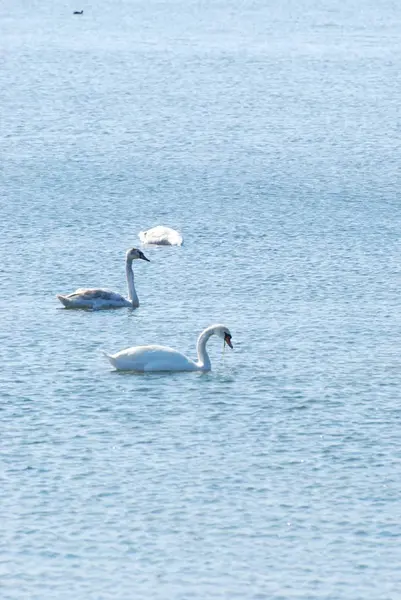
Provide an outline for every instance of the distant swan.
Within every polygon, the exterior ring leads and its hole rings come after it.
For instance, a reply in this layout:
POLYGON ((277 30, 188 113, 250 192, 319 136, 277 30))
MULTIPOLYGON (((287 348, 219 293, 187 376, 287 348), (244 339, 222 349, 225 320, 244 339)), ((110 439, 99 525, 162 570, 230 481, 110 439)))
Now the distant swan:
POLYGON ((81 288, 68 295, 57 295, 57 297, 66 308, 83 309, 90 309, 95 310, 102 309, 126 307, 135 308, 139 306, 139 302, 134 285, 134 276, 132 268, 132 262, 136 259, 141 259, 150 262, 140 250, 133 248, 126 252, 126 275, 128 286, 128 300, 119 294, 106 289, 94 288, 93 289, 81 288))
POLYGON ((183 238, 179 232, 171 228, 163 226, 156 226, 146 231, 142 231, 139 233, 139 237, 142 243, 148 244, 161 245, 170 245, 181 246, 183 242, 183 238))
POLYGON ((197 342, 197 348, 198 360, 195 362, 183 354, 169 347, 154 345, 132 347, 121 351, 113 355, 104 354, 113 366, 118 370, 129 370, 142 372, 157 371, 208 371, 212 368, 209 356, 206 350, 206 344, 210 337, 214 334, 222 338, 229 347, 233 348, 231 340, 232 336, 228 328, 223 325, 218 324, 210 326, 203 331, 200 335, 197 342))

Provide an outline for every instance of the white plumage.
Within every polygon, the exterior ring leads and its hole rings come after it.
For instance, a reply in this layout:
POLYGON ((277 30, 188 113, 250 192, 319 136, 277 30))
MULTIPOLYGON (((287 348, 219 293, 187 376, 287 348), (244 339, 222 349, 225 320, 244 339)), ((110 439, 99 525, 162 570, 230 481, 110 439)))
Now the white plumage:
POLYGON ((183 354, 172 348, 158 345, 138 346, 126 349, 111 355, 105 353, 105 355, 113 366, 118 370, 129 370, 141 372, 162 371, 208 371, 212 368, 209 356, 206 350, 206 343, 212 335, 216 335, 221 338, 232 348, 231 338, 231 334, 228 328, 223 325, 216 324, 209 327, 202 332, 199 337, 197 343, 197 361, 194 361, 183 354))
POLYGON ((163 226, 157 226, 150 229, 139 233, 139 237, 142 243, 146 244, 159 245, 164 245, 181 246, 183 242, 182 235, 177 231, 171 228, 163 226))

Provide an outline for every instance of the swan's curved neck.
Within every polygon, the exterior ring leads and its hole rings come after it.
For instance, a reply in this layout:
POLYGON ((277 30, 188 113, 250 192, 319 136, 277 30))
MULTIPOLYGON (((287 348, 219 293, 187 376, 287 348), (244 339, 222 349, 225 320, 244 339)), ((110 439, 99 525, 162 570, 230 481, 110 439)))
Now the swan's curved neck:
POLYGON ((139 307, 139 300, 135 289, 134 280, 134 275, 132 267, 132 259, 126 258, 126 275, 128 287, 128 297, 130 301, 134 307, 139 307))
POLYGON ((211 362, 208 354, 206 350, 206 346, 207 342, 214 332, 214 327, 209 327, 202 332, 199 337, 197 343, 197 350, 198 358, 197 365, 203 370, 210 370, 211 366, 211 362))

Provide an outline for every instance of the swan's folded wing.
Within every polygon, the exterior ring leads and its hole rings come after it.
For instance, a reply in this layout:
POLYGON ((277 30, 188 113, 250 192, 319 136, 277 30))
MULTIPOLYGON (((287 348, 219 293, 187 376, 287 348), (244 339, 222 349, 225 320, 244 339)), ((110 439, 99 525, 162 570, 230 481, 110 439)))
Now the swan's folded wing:
POLYGON ((70 294, 66 297, 71 298, 79 296, 86 300, 119 300, 124 298, 119 294, 107 289, 95 288, 81 288, 70 294))
POLYGON ((174 245, 181 246, 183 241, 181 234, 177 231, 168 227, 162 226, 157 226, 146 231, 139 232, 139 238, 143 243, 159 245, 174 245))
POLYGON ((132 303, 121 295, 106 289, 95 288, 97 289, 80 288, 71 294, 64 296, 59 295, 57 296, 61 303, 67 308, 79 308, 95 310, 106 308, 116 308, 132 306, 132 303))
POLYGON ((155 345, 149 346, 139 346, 125 349, 113 355, 109 359, 116 369, 124 370, 149 371, 178 371, 197 370, 195 363, 179 352, 174 349, 167 347, 155 345))

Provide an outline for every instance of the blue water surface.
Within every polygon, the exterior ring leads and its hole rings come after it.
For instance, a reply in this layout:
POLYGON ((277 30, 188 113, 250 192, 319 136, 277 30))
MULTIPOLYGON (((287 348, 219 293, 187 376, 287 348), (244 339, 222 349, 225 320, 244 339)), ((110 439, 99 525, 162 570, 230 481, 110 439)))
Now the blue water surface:
POLYGON ((395 1, 290 0, 284 4, 266 0, 131 0, 65 3, 16 0, 1 5, 0 136, 0 355, 0 523, 1 598, 5 600, 235 600, 397 600, 401 593, 401 530, 400 287, 400 198, 401 14, 395 1), (168 344, 194 357, 198 332, 215 321, 229 326, 235 349, 222 351, 221 339, 209 341, 212 372, 142 375, 113 373, 101 350, 113 352, 132 345, 154 343, 168 344), (84 286, 104 286, 125 294, 124 253, 139 243, 138 232, 159 223, 180 229, 185 237, 183 248, 147 248, 150 263, 134 264, 140 309, 96 312, 65 311, 54 296, 84 286))

